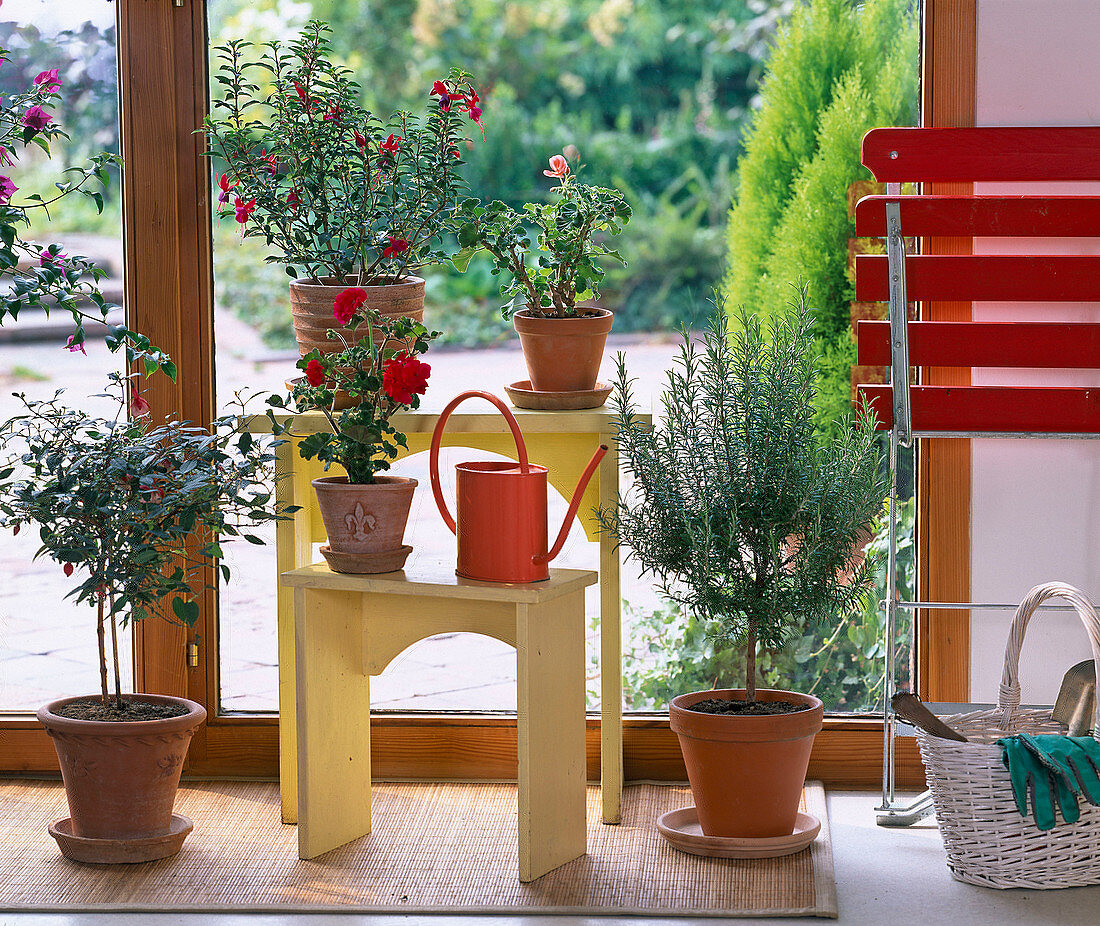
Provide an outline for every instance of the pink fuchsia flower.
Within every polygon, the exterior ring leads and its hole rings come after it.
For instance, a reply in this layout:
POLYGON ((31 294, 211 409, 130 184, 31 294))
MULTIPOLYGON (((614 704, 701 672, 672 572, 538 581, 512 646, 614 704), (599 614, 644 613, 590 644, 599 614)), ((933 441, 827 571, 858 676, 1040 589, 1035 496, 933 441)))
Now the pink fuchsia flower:
POLYGON ((76 352, 78 351, 85 355, 87 353, 84 345, 83 338, 77 341, 77 335, 70 335, 67 340, 64 348, 70 352, 76 352))
POLYGON ((35 132, 41 131, 52 121, 53 117, 40 106, 36 105, 29 108, 23 116, 21 120, 21 124, 35 132))
POLYGON ((13 195, 18 189, 9 177, 4 176, 0 176, 0 205, 5 205, 9 203, 13 195))
POLYGON ((246 202, 240 196, 236 196, 234 205, 235 211, 235 220, 243 226, 246 224, 255 208, 257 201, 255 197, 246 202))
POLYGON ((408 250, 410 246, 410 242, 403 238, 387 235, 389 245, 383 250, 383 258, 389 258, 394 257, 408 250))
POLYGON ((563 179, 569 174, 570 170, 568 163, 565 157, 561 155, 555 155, 549 158, 550 170, 543 170, 545 176, 563 179))
POLYGON ((484 140, 485 138, 484 125, 481 123, 482 109, 472 104, 467 110, 467 114, 471 121, 478 125, 484 140))
POLYGON ((408 405, 412 403, 414 395, 421 395, 426 392, 428 379, 432 368, 411 354, 400 354, 386 361, 383 372, 383 391, 396 403, 408 405))
POLYGON ((150 414, 151 408, 148 402, 139 395, 133 395, 129 404, 129 411, 132 418, 141 418, 150 414))
POLYGON ((220 191, 218 199, 219 203, 224 203, 229 200, 231 190, 236 187, 236 182, 231 182, 228 177, 228 173, 224 173, 218 178, 218 183, 220 191))
POLYGON ((338 294, 334 299, 333 314, 339 324, 346 326, 358 310, 368 299, 368 293, 361 287, 349 287, 338 294))
POLYGON ((380 143, 379 147, 381 152, 386 155, 395 156, 399 150, 401 142, 405 139, 396 136, 391 132, 387 139, 380 143))
POLYGON ((53 68, 39 73, 34 79, 33 84, 38 87, 45 87, 47 92, 57 92, 60 88, 61 84, 57 68, 53 68))
POLYGON ((316 359, 312 359, 307 364, 305 373, 306 379, 311 386, 318 387, 323 383, 325 376, 324 368, 321 362, 316 359))

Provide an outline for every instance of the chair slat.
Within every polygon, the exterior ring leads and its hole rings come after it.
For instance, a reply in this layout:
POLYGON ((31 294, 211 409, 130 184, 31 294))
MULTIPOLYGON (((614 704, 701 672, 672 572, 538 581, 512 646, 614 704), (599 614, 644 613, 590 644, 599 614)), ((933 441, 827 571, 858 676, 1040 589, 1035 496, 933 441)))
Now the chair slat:
MULTIPOLYGON (((908 323, 909 359, 912 366, 1013 367, 1067 369, 1100 369, 1100 324, 1047 322, 948 322, 919 321, 908 323)), ((887 321, 859 320, 856 331, 858 365, 883 366, 890 364, 890 327, 887 321)))
MULTIPOLYGON (((912 426, 914 431, 963 431, 1061 433, 1100 433, 1100 388, 1075 387, 971 386, 913 386, 910 391, 912 426)), ((889 429, 893 423, 891 386, 859 385, 858 394, 877 414, 879 430, 889 429)))
POLYGON ((896 200, 900 203, 902 234, 908 237, 930 236, 1096 236, 1100 235, 1100 196, 947 196, 925 195, 894 197, 875 195, 862 198, 856 205, 855 215, 856 235, 861 236, 886 236, 885 203, 896 200))
POLYGON ((1038 180, 1081 181, 1100 180, 1100 126, 1073 127, 889 128, 872 129, 863 137, 862 162, 880 182, 933 181, 1033 181, 1038 180))
MULTIPOLYGON (((1029 255, 1025 256, 949 255, 914 255, 906 258, 906 281, 908 298, 913 301, 932 300, 1033 302, 1100 301, 1100 256, 1067 256, 1029 255)), ((885 255, 861 255, 856 258, 856 297, 858 301, 885 301, 889 299, 887 259, 885 255)))

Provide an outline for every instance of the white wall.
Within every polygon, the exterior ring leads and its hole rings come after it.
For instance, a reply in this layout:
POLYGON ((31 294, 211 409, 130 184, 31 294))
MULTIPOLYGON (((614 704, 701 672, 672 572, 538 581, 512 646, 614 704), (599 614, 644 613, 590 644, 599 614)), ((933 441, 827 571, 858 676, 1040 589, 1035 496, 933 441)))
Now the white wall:
MULTIPOLYGON (((1100 604, 1100 441, 975 440, 972 453, 971 601, 1017 603, 1034 583, 1058 579, 1077 585, 1100 604)), ((978 0, 975 121, 979 125, 1100 125, 1100 2, 1096 0, 978 0)), ((1073 613, 1041 612, 1032 621, 1020 665, 1024 702, 1051 703, 1066 668, 1091 654, 1084 632, 1073 613)), ((971 700, 995 702, 1011 612, 974 612, 971 627, 971 700)), ((1099 304, 974 304, 975 320, 1039 320, 1100 321, 1099 304)), ((1031 384, 1100 385, 1100 371, 1041 372, 1037 371, 974 370, 974 385, 1017 381, 1031 384)), ((980 184, 976 192, 1100 192, 1100 184, 980 184)), ((1005 253, 1036 248, 1034 241, 987 239, 975 242, 976 253, 1005 253)), ((1100 253, 1100 239, 1046 242, 1046 252, 1100 253)))

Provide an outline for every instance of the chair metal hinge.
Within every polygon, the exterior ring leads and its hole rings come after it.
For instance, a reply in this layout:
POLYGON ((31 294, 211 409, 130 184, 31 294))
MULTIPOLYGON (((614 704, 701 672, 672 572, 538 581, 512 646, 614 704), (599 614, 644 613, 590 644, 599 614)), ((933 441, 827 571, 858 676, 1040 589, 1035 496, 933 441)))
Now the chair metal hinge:
POLYGON ((199 665, 199 643, 196 641, 186 643, 186 655, 187 665, 192 668, 197 668, 199 665))

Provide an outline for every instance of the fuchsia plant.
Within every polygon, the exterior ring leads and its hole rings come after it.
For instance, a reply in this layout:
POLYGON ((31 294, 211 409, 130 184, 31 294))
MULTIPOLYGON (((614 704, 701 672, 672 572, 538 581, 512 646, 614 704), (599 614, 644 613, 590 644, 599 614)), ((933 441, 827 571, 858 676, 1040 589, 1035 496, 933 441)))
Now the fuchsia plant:
POLYGON ((205 123, 211 154, 226 165, 217 181, 219 214, 239 222, 244 236, 262 238, 278 252, 267 260, 285 264, 289 275, 316 279, 331 278, 343 285, 402 281, 416 269, 448 259, 444 243, 462 186, 458 173, 467 124, 481 125, 482 109, 469 75, 459 70, 433 84, 424 118, 400 111, 384 122, 360 105, 360 89, 347 70, 330 62, 329 26, 316 20, 291 44, 269 43, 250 61, 251 43, 237 40, 217 48, 221 64, 215 78, 224 90, 205 123))

